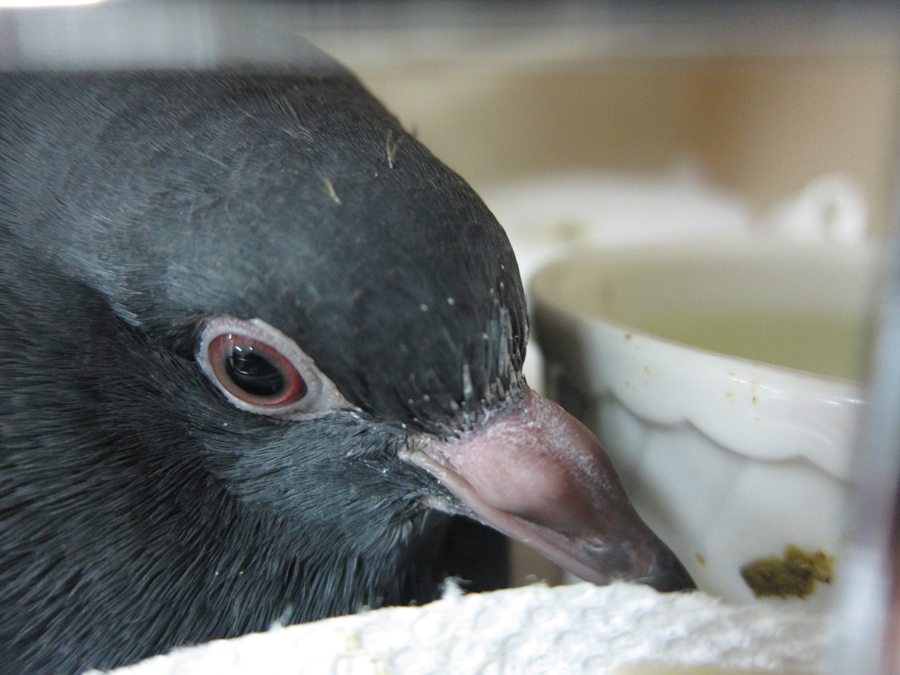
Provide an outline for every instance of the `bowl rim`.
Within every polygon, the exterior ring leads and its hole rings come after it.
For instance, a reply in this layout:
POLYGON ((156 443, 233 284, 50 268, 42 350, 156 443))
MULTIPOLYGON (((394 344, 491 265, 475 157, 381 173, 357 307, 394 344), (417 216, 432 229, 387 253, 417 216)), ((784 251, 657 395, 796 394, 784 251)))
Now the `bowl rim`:
MULTIPOLYGON (((705 354, 724 361, 734 361, 757 368, 785 374, 798 374, 825 382, 833 382, 843 390, 848 386, 858 389, 865 387, 865 381, 825 374, 734 355, 664 337, 613 318, 602 317, 560 299, 551 289, 552 279, 572 270, 574 266, 595 265, 605 262, 637 261, 642 258, 647 262, 664 257, 671 259, 681 255, 686 260, 710 261, 710 254, 716 254, 718 265, 732 258, 764 255, 786 260, 790 257, 798 255, 818 261, 828 258, 846 264, 860 265, 871 275, 869 291, 878 287, 879 263, 885 257, 875 245, 852 247, 822 244, 812 245, 758 238, 749 240, 708 243, 698 242, 679 242, 616 246, 600 246, 588 247, 557 258, 541 267, 530 279, 527 290, 534 313, 550 311, 565 315, 574 320, 596 326, 606 326, 652 341, 664 343, 678 349, 705 354)), ((863 309, 863 314, 874 312, 878 292, 869 292, 869 307, 863 309)))

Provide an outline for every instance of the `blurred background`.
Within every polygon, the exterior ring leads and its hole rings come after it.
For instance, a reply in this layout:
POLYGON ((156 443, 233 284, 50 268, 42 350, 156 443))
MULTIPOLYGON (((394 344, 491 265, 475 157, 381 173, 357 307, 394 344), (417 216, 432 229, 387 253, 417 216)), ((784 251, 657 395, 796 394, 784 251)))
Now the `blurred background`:
POLYGON ((900 75, 900 13, 887 4, 845 3, 562 3, 366 4, 372 24, 348 11, 346 20, 334 14, 332 25, 305 32, 313 41, 345 62, 440 157, 480 190, 488 192, 498 183, 538 173, 591 169, 658 174, 689 167, 718 187, 736 193, 755 209, 766 209, 795 193, 818 174, 840 171, 857 181, 870 205, 874 231, 886 232, 892 198, 900 75))

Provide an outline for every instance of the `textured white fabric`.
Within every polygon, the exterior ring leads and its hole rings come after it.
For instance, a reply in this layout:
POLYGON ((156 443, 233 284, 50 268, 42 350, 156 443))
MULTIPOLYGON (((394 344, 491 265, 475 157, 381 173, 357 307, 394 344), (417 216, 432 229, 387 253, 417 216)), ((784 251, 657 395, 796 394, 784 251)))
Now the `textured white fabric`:
POLYGON ((310 673, 336 675, 420 675, 437 674, 482 675, 560 673, 575 675, 612 673, 619 665, 650 660, 686 664, 714 664, 724 667, 816 673, 822 671, 828 620, 824 617, 767 604, 727 605, 703 593, 661 594, 647 587, 622 583, 603 588, 583 583, 553 588, 540 585, 491 593, 463 595, 453 588, 440 601, 421 607, 382 609, 183 649, 113 672, 117 675, 299 675, 310 673))

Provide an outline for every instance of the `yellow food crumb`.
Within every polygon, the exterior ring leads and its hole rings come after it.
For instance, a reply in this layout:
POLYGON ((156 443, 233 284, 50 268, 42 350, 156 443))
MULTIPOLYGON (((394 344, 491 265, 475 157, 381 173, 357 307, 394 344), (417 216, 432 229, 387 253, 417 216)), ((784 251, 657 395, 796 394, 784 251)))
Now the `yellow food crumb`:
POLYGON ((741 576, 757 597, 782 597, 794 596, 801 599, 813 593, 817 582, 830 584, 833 577, 834 558, 820 550, 810 554, 794 545, 787 545, 783 559, 774 556, 757 560, 740 567, 741 576))

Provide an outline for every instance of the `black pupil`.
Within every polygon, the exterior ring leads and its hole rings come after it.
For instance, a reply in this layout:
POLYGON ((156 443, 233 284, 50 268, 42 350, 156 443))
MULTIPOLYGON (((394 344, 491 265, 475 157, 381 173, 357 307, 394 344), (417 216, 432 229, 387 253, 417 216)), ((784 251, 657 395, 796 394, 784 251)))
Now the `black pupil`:
POLYGON ((255 396, 266 397, 273 396, 281 392, 285 385, 284 378, 277 368, 264 358, 254 353, 250 350, 244 350, 235 346, 227 360, 226 368, 229 375, 235 384, 247 393, 255 396))

